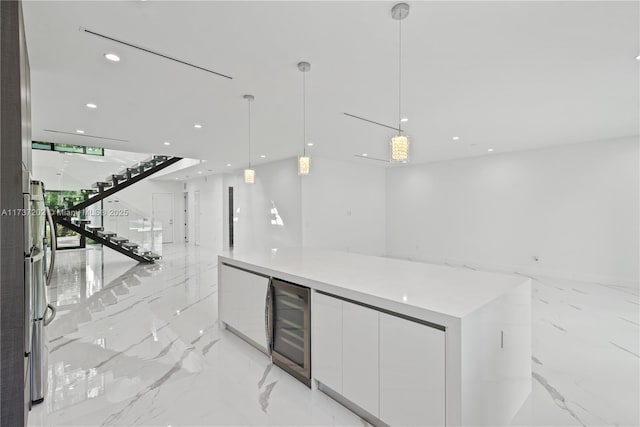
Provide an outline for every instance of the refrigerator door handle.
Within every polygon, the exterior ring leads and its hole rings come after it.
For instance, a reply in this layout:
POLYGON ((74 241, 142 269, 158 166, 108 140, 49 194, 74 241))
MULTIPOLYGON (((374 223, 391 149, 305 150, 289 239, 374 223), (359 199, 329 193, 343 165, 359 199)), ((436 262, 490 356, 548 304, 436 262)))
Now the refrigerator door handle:
POLYGON ((25 315, 24 320, 25 324, 24 347, 25 355, 31 353, 32 335, 33 308, 31 282, 32 284, 32 261, 30 256, 24 260, 24 282, 25 302, 24 300, 25 308, 25 315))
POLYGON ((54 319, 56 316, 57 311, 55 307, 51 304, 47 304, 47 311, 51 311, 51 316, 49 317, 46 316, 46 311, 43 323, 44 326, 48 326, 54 319))
MULTIPOLYGON (((49 226, 50 234, 51 256, 50 264, 46 276, 46 286, 49 286, 53 275, 55 260, 57 242, 56 239, 57 239, 55 225, 50 211, 48 207, 45 207, 46 211, 46 215, 49 226)), ((55 308, 54 310, 54 317, 55 315, 55 308)))
MULTIPOLYGON (((29 216, 24 216, 23 219, 24 246, 24 250, 27 257, 30 256, 31 245, 30 226, 30 220, 29 216)), ((30 194, 23 194, 23 207, 25 212, 29 212, 31 202, 31 198, 30 194)))
POLYGON ((265 300, 265 332, 267 340, 267 349, 270 355, 273 348, 273 310, 272 293, 272 289, 271 278, 270 280, 267 289, 265 300))

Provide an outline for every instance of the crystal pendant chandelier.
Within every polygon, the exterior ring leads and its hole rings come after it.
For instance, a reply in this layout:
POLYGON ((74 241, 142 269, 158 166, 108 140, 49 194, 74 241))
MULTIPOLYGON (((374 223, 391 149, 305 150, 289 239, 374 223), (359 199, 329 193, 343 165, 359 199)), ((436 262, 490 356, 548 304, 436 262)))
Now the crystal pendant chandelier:
POLYGON ((244 182, 247 184, 253 184, 255 181, 255 170, 250 168, 248 168, 244 170, 244 182))
POLYGON ((303 152, 302 156, 298 156, 298 175, 308 175, 310 171, 310 158, 307 154, 306 127, 306 74, 310 69, 310 63, 306 62, 299 62, 297 65, 298 69, 303 73, 303 152))
POLYGON ((399 34, 398 69, 398 134, 392 137, 390 142, 391 156, 391 161, 396 162, 407 163, 409 156, 409 141, 407 136, 402 134, 402 116, 401 112, 402 104, 402 21, 409 15, 409 5, 405 3, 399 3, 392 7, 392 18, 399 21, 399 34))
POLYGON ((245 184, 253 184, 255 181, 255 170, 251 166, 251 103, 254 99, 254 95, 249 95, 247 94, 242 97, 247 100, 248 104, 248 138, 249 164, 248 168, 244 170, 244 180, 245 184))

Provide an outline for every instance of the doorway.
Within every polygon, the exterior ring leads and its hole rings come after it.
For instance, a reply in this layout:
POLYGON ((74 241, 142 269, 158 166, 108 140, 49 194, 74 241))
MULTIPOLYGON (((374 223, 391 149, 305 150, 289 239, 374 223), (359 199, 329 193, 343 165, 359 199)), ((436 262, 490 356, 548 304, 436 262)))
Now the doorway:
POLYGON ((172 243, 174 239, 173 210, 173 194, 169 193, 153 193, 152 198, 152 211, 153 221, 161 223, 162 229, 162 239, 163 243, 172 243))

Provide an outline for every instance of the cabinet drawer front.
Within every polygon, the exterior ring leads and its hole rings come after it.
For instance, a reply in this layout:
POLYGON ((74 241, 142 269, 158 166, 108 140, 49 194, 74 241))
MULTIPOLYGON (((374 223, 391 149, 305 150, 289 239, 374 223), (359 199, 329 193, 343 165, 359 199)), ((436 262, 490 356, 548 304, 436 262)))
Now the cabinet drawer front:
POLYGON ((312 365, 313 377, 338 393, 342 393, 342 322, 342 301, 316 292, 312 296, 312 365))
POLYGON ((378 312, 374 310, 344 301, 343 308, 343 395, 354 403, 375 416, 379 417, 378 390, 379 381, 378 372, 378 312))
POLYGON ((445 420, 445 332, 421 324, 380 312, 380 419, 391 425, 419 426, 432 425, 444 426, 445 420))

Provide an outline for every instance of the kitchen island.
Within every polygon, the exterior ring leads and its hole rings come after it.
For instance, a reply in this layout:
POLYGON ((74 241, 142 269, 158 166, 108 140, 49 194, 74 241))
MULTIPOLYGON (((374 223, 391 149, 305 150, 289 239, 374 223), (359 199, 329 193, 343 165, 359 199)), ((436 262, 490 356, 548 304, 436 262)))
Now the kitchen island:
POLYGON ((387 258, 313 249, 289 248, 261 251, 233 251, 219 256, 219 311, 222 324, 269 355, 273 338, 268 326, 271 322, 268 307, 273 296, 270 284, 275 280, 308 288, 310 296, 310 375, 313 385, 373 423, 393 425, 503 425, 509 422, 531 392, 531 284, 529 278, 387 258))

